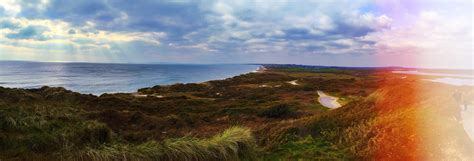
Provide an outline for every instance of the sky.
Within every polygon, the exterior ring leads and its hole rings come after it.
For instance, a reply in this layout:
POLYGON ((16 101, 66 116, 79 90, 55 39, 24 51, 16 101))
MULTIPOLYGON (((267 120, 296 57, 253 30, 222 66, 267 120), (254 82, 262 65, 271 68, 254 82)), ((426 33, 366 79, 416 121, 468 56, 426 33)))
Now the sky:
POLYGON ((62 62, 148 63, 274 63, 343 66, 396 66, 434 68, 473 68, 473 0, 287 0, 203 0, 182 0, 168 1, 144 0, 0 0, 0 60, 16 60, 62 62))

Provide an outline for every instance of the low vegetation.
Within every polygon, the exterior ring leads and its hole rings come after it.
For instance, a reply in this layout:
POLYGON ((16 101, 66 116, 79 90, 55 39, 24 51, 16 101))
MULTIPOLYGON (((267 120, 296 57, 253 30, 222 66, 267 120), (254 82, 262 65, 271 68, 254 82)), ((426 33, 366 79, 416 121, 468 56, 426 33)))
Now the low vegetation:
POLYGON ((2 107, 0 111, 0 122, 2 133, 0 133, 0 155, 6 159, 23 160, 28 160, 32 158, 51 160, 218 160, 222 158, 229 160, 250 160, 255 158, 256 147, 254 138, 249 128, 232 127, 210 138, 200 138, 190 137, 172 138, 159 141, 152 140, 141 143, 132 144, 125 141, 115 134, 106 124, 95 121, 87 120, 76 115, 74 109, 52 108, 36 108, 34 109, 19 107, 12 108, 2 107))
POLYGON ((271 118, 279 118, 288 117, 296 115, 295 110, 290 107, 286 104, 279 104, 264 110, 259 114, 259 116, 271 118))
POLYGON ((63 156, 62 159, 69 160, 218 160, 222 159, 227 160, 251 160, 256 157, 255 152, 256 145, 250 130, 246 128, 232 127, 219 134, 208 139, 200 139, 189 137, 167 139, 161 142, 153 141, 148 141, 144 143, 133 145, 120 143, 106 144, 95 147, 87 147, 78 151, 79 152, 72 151, 65 154, 73 154, 68 156, 63 156))
POLYGON ((466 135, 458 121, 459 109, 447 91, 461 90, 465 89, 423 81, 421 77, 410 77, 402 80, 399 75, 391 73, 389 69, 367 68, 339 68, 273 65, 267 65, 267 70, 263 72, 246 74, 223 80, 218 80, 201 83, 177 84, 139 89, 136 94, 127 93, 105 94, 99 96, 80 94, 61 88, 45 87, 37 89, 13 89, 0 87, 0 160, 57 160, 320 160, 450 160, 473 160, 474 145, 466 135), (337 109, 329 110, 318 103, 317 98, 318 89, 340 97, 344 105, 337 109), (286 82, 296 80, 299 85, 292 85, 286 82))

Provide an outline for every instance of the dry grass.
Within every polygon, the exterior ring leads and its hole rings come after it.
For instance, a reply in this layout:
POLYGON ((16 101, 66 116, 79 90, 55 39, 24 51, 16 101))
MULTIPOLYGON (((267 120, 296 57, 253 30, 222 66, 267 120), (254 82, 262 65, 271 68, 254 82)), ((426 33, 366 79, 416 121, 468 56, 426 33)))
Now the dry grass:
POLYGON ((150 141, 136 145, 116 143, 114 144, 108 144, 95 148, 88 147, 69 156, 63 156, 63 160, 87 160, 100 161, 123 160, 179 160, 183 161, 194 160, 251 160, 255 158, 255 151, 256 145, 249 128, 233 127, 209 139, 198 139, 190 137, 187 137, 175 139, 169 139, 162 142, 150 141))
POLYGON ((136 98, 127 94, 116 94, 97 97, 75 94, 56 88, 45 88, 32 90, 12 89, 0 89, 0 160, 27 160, 33 158, 37 160, 251 160, 257 159, 280 160, 342 159, 371 160, 467 160, 471 159, 473 148, 456 119, 456 104, 452 102, 450 93, 446 89, 453 89, 432 84, 412 78, 390 80, 391 73, 379 77, 369 72, 352 72, 328 70, 328 74, 306 72, 302 75, 296 75, 298 71, 292 72, 292 77, 283 71, 279 72, 243 75, 231 79, 209 82, 205 85, 178 85, 148 89, 150 94, 164 92, 174 97, 159 99, 154 97, 136 98), (328 111, 309 109, 300 102, 313 101, 316 90, 323 90, 342 96, 356 95, 355 99, 340 108, 328 111), (284 85, 277 88, 249 88, 238 85, 280 83, 296 79, 301 82, 301 86, 284 85), (296 116, 288 115, 289 110, 277 108, 266 112, 267 107, 282 103, 299 102, 291 105, 296 111, 296 116), (256 149, 254 138, 249 129, 234 127, 217 134, 218 131, 233 125, 252 127, 262 151, 256 149), (358 76, 355 80, 343 78, 342 75, 358 76), (261 112, 272 117, 260 117, 261 112), (190 133, 196 137, 183 137, 190 133), (199 97, 188 97, 192 94, 199 97))

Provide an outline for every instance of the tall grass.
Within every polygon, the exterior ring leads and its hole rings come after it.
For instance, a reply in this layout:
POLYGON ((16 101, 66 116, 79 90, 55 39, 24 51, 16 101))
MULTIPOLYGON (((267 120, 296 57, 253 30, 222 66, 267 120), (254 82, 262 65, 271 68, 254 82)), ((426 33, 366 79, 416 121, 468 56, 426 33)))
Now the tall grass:
POLYGON ((100 144, 111 142, 113 133, 106 124, 93 120, 84 120, 73 114, 77 110, 67 107, 46 107, 38 104, 31 106, 0 106, 0 160, 16 158, 21 160, 33 155, 37 158, 48 158, 61 150, 69 150, 81 148, 85 145, 92 145, 96 146, 100 144))
POLYGON ((178 160, 182 161, 195 160, 251 160, 255 159, 255 151, 256 145, 249 128, 233 127, 217 135, 208 139, 200 139, 189 137, 174 139, 169 139, 162 142, 150 141, 137 145, 125 144, 121 143, 105 144, 97 148, 87 147, 68 156, 63 156, 62 159, 67 160, 91 160, 95 161, 124 160, 178 160))
POLYGON ((271 150, 270 153, 265 154, 262 160, 346 160, 350 159, 344 152, 337 149, 326 141, 310 136, 303 137, 299 136, 292 136, 288 136, 288 141, 271 150))

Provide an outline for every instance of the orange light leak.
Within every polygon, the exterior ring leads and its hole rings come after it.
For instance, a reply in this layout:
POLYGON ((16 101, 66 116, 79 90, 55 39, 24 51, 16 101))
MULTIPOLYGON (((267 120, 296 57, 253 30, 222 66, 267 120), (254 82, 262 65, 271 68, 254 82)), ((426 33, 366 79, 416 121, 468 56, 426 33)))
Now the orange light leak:
MULTIPOLYGON (((405 161, 457 160, 474 160, 474 87, 472 83, 474 79, 473 69, 463 71, 455 70, 429 70, 415 69, 423 72, 448 74, 449 76, 421 75, 397 73, 387 70, 376 73, 383 79, 378 83, 379 89, 375 92, 376 98, 374 106, 377 110, 373 131, 375 135, 375 139, 369 142, 369 146, 373 146, 375 153, 371 160, 401 160, 405 161), (457 79, 464 81, 471 81, 471 85, 461 84, 453 85, 432 81, 440 78, 457 79), (460 73, 466 76, 455 76, 460 73)), ((375 54, 377 63, 386 66, 396 65, 400 66, 417 67, 426 65, 426 60, 433 60, 432 56, 428 58, 422 54, 418 54, 416 47, 396 48, 402 46, 395 44, 395 49, 388 46, 378 46, 375 54)), ((398 20, 397 25, 402 26, 409 26, 417 22, 403 14, 410 12, 416 13, 421 12, 421 0, 399 0, 395 1, 375 0, 375 8, 390 17, 398 20)), ((464 59, 472 60, 472 55, 464 59)), ((388 44, 398 41, 388 41, 388 44)))
POLYGON ((434 82, 429 80, 435 79, 435 76, 419 75, 396 73, 389 71, 385 71, 378 74, 384 79, 379 84, 379 88, 376 92, 376 100, 374 105, 377 110, 377 114, 375 124, 373 131, 377 135, 373 142, 368 144, 375 147, 377 153, 373 157, 374 160, 474 160, 474 143, 468 135, 469 128, 474 128, 472 120, 474 109, 472 105, 474 91, 472 86, 456 86, 434 82))

